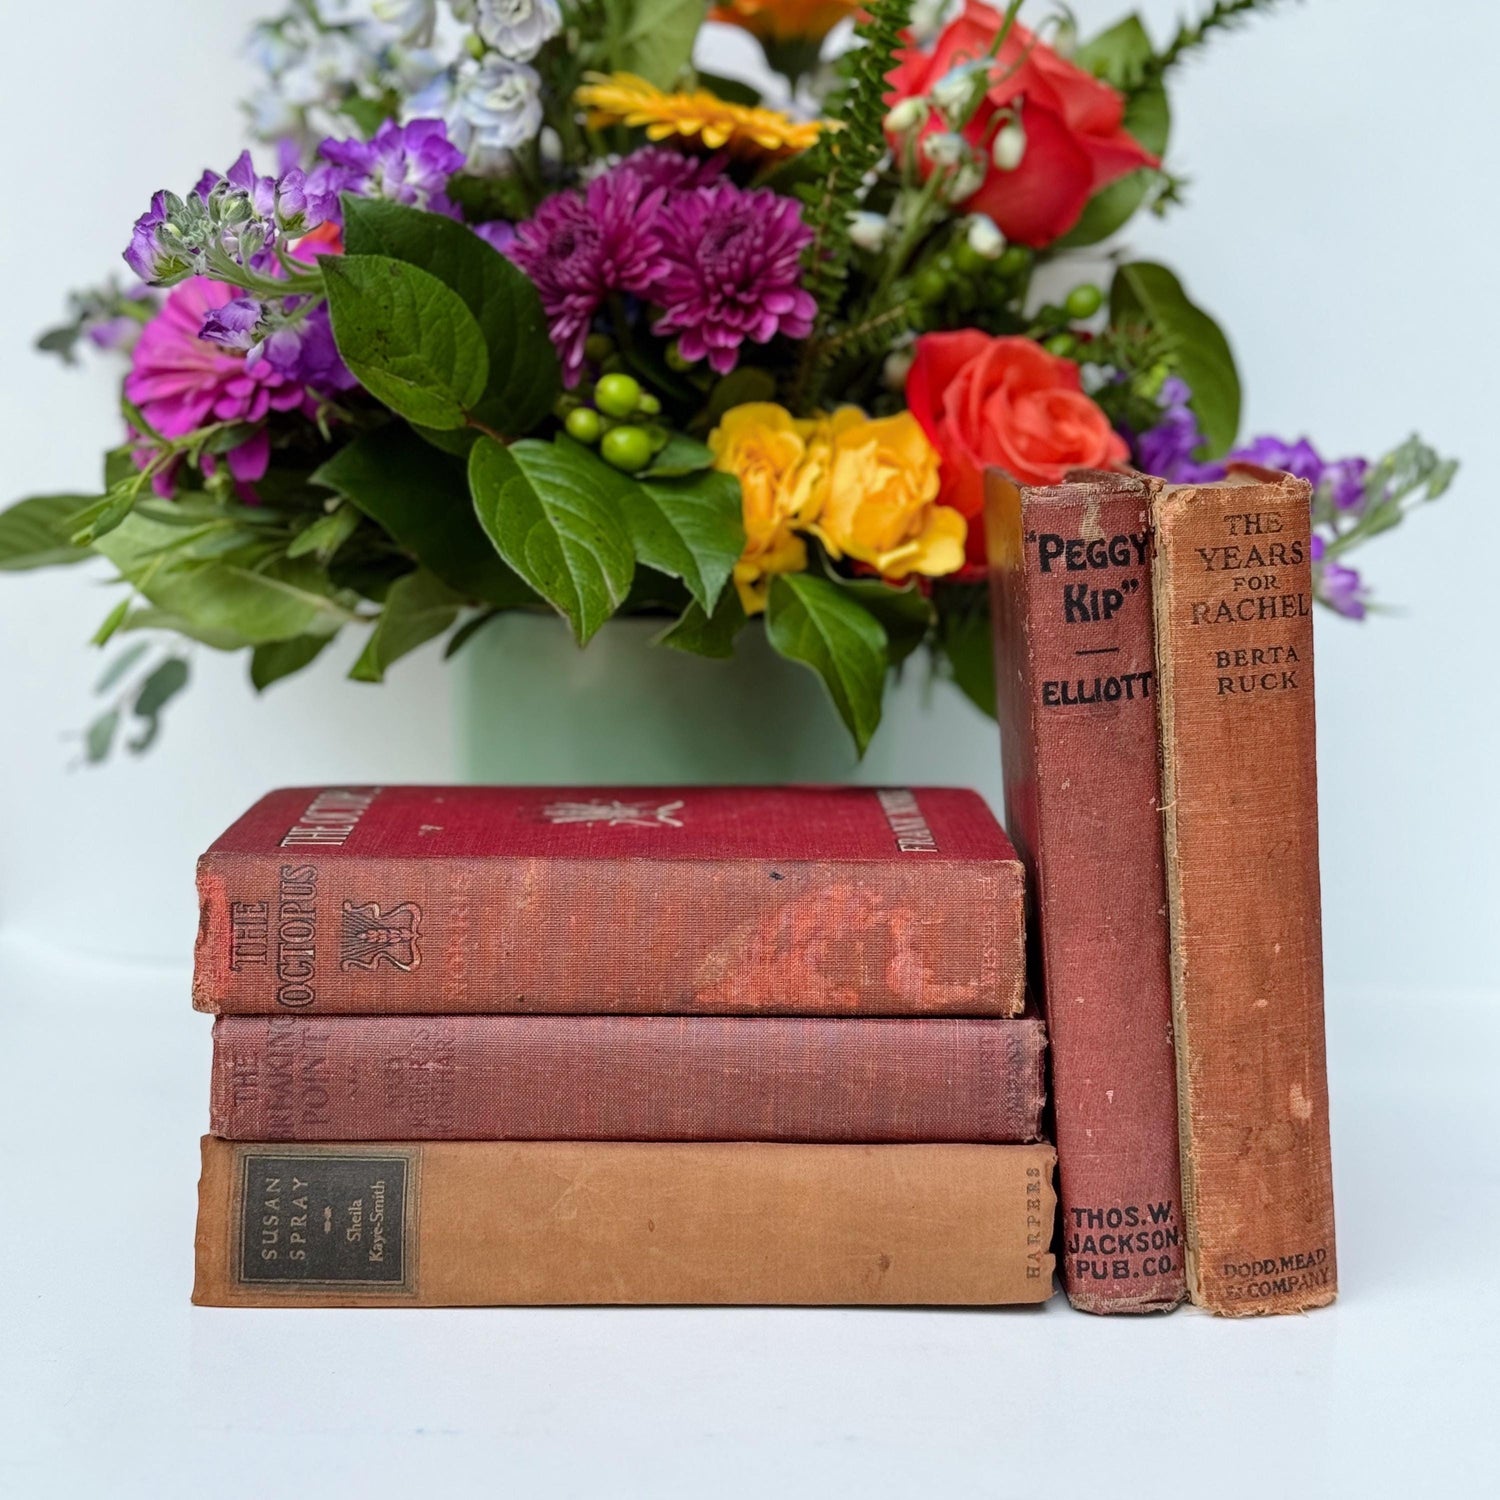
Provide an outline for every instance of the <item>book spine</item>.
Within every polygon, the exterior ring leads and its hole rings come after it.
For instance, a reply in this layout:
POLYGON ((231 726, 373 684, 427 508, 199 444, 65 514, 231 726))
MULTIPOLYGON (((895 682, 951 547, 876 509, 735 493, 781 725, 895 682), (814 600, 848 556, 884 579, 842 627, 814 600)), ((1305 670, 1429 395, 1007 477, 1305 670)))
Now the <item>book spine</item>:
POLYGON ((552 1013, 1018 1015, 1024 1001, 1023 898, 1020 863, 927 859, 906 864, 760 861, 350 858, 300 863, 294 858, 219 851, 199 862, 200 915, 193 989, 195 1007, 225 1014, 552 1013))
POLYGON ((1309 492, 1307 484, 1284 476, 1279 482, 1169 491, 1156 503, 1157 567, 1155 600, 1160 661, 1166 845, 1189 1290, 1194 1302, 1224 1315, 1291 1312, 1329 1303, 1337 1293, 1324 1033, 1317 826, 1309 492))
POLYGON ((1040 1020, 861 1019, 569 1016, 437 1017, 220 1017, 215 1021, 211 1101, 211 1132, 228 1139, 313 1141, 426 1140, 542 1140, 930 1142, 1027 1142, 1042 1134, 1044 1032, 1040 1020))
POLYGON ((1159 810, 1155 663, 1152 637, 1148 484, 1110 475, 1044 490, 1018 489, 996 474, 990 504, 999 696, 1009 832, 1027 867, 1034 910, 1033 936, 1050 1039, 1061 1214, 1060 1257, 1064 1289, 1073 1305, 1089 1312, 1146 1312, 1171 1308, 1185 1296, 1166 903, 1159 810))
POLYGON ((808 1146, 779 1144, 508 1143, 474 1142, 322 1147, 228 1142, 208 1137, 203 1140, 193 1301, 214 1306, 442 1306, 600 1304, 986 1305, 1043 1302, 1051 1293, 1052 1149, 1045 1145, 808 1146))

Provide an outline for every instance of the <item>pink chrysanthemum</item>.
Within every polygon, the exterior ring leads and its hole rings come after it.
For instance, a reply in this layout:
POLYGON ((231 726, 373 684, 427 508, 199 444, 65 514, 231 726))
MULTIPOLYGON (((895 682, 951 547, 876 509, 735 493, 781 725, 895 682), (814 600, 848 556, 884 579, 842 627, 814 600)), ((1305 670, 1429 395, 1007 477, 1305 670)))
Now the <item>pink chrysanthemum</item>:
POLYGON ((581 191, 559 193, 543 202, 532 218, 518 227, 508 255, 524 270, 536 286, 549 321, 551 337, 561 357, 565 384, 575 386, 583 370, 585 346, 594 316, 612 293, 641 295, 660 273, 661 242, 657 225, 664 192, 633 173, 618 169, 602 174, 581 191))
MULTIPOLYGON (((212 422, 243 422, 256 425, 253 435, 224 455, 233 477, 243 483, 254 482, 266 473, 270 449, 264 421, 271 412, 301 409, 307 416, 315 413, 317 402, 304 386, 288 379, 265 359, 248 368, 244 352, 201 339, 199 333, 207 314, 240 296, 235 287, 203 278, 192 278, 171 289, 160 312, 144 327, 132 353, 132 368, 124 383, 125 394, 158 433, 176 438, 212 422)), ((163 473, 153 479, 159 493, 171 493, 170 475, 163 473)), ((211 467, 211 455, 204 454, 205 467, 211 467)))
POLYGON ((801 287, 801 254, 813 237, 795 201, 767 189, 745 190, 725 180, 670 197, 660 215, 662 273, 652 287, 651 300, 665 309, 654 330, 663 336, 677 334, 680 353, 691 362, 705 359, 719 375, 734 369, 743 341, 765 343, 778 334, 800 339, 810 333, 817 308, 814 298, 801 287))

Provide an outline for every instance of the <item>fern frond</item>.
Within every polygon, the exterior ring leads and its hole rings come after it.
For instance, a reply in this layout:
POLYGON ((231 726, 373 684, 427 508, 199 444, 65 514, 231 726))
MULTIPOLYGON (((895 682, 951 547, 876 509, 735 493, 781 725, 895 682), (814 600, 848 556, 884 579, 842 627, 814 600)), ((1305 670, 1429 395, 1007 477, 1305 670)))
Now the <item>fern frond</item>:
POLYGON ((1243 24, 1256 14, 1269 10, 1282 0, 1215 0, 1208 10, 1194 21, 1182 24, 1168 45, 1147 64, 1144 71, 1146 81, 1157 81, 1189 55, 1207 45, 1217 31, 1232 29, 1243 24))

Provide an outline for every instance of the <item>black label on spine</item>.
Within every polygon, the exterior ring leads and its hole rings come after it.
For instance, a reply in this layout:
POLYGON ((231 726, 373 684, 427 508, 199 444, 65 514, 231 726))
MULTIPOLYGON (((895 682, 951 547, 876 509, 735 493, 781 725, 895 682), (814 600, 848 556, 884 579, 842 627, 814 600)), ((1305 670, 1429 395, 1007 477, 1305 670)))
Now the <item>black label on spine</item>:
POLYGON ((344 1287, 396 1293, 410 1291, 413 1268, 407 1226, 414 1221, 414 1162, 408 1154, 348 1155, 323 1150, 266 1152, 255 1148, 241 1153, 239 1236, 234 1270, 240 1283, 344 1287))

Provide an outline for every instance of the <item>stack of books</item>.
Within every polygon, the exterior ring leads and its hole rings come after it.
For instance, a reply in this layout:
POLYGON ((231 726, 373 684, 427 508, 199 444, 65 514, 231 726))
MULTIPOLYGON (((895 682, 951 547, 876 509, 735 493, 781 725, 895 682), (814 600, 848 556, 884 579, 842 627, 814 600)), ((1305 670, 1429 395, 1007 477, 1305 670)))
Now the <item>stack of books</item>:
POLYGON ((215 1305, 451 1305, 605 1303, 998 1304, 1042 1301, 1053 1291, 1054 1151, 1043 1139, 1044 1028, 1025 1013, 1024 874, 1007 837, 977 794, 946 789, 348 788, 277 790, 255 805, 202 857, 194 1004, 215 1014, 210 1136, 203 1141, 195 1301, 215 1305))

